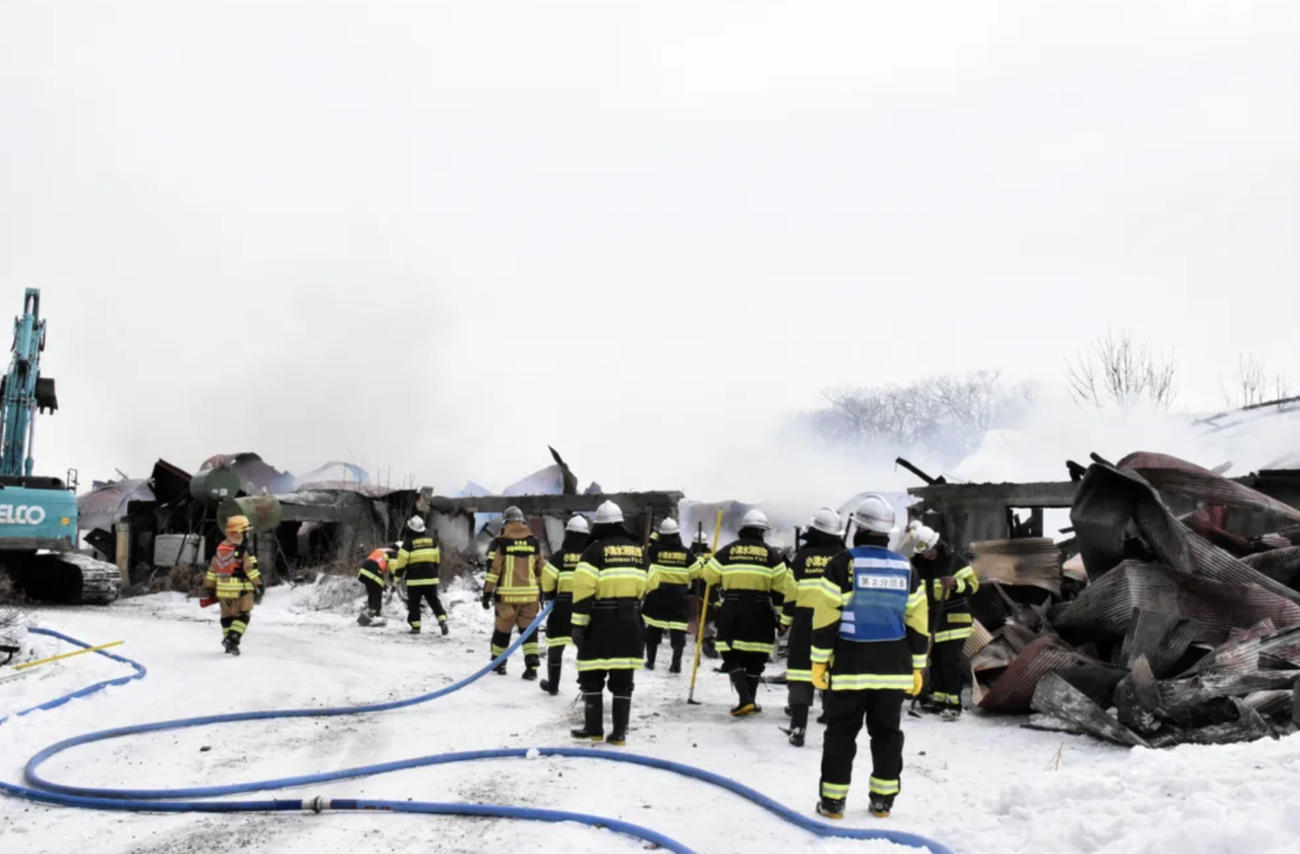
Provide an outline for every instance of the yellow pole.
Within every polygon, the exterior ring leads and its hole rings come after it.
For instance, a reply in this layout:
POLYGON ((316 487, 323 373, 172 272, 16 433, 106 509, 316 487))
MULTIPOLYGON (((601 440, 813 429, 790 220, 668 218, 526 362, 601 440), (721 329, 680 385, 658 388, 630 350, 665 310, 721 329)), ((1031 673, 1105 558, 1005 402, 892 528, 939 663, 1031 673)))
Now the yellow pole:
POLYGON ((12 670, 19 671, 60 660, 88 653, 95 652, 123 644, 125 642, 121 640, 90 648, 78 650, 35 661, 14 666, 12 670))
MULTIPOLYGON (((702 645, 705 630, 708 606, 711 596, 711 585, 707 580, 697 628, 697 640, 688 699, 688 703, 695 703, 693 698, 699 664, 701 659, 702 645)), ((716 516, 715 529, 712 545, 712 554, 716 554, 718 547, 723 516, 723 510, 719 509, 716 516)))

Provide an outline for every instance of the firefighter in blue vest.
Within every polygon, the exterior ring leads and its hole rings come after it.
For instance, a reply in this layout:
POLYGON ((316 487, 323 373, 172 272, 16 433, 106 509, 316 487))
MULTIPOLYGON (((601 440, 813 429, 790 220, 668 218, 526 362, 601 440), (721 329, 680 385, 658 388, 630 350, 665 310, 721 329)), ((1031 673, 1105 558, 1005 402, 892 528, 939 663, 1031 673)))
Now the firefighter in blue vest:
POLYGON ((547 638, 547 662, 548 676, 540 682, 541 689, 552 696, 558 696, 564 649, 572 643, 573 575, 590 540, 590 527, 585 517, 578 515, 569 520, 561 549, 553 555, 543 568, 541 587, 543 595, 554 604, 546 626, 547 638))
POLYGON ((900 789, 904 738, 901 726, 904 698, 921 693, 928 640, 928 609, 925 591, 907 558, 887 548, 895 525, 895 510, 883 496, 867 495, 851 517, 857 528, 851 549, 833 558, 826 568, 814 604, 811 662, 813 686, 827 691, 825 706, 827 726, 824 738, 818 814, 831 819, 843 819, 857 748, 856 739, 865 722, 870 739, 872 770, 869 785, 871 814, 881 819, 889 816, 900 789))

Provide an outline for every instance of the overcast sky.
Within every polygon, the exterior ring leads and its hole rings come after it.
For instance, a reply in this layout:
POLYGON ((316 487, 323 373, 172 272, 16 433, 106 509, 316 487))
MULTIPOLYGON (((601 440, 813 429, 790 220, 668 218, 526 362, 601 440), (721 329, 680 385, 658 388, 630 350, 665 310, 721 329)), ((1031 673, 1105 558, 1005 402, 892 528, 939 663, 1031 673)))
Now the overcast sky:
POLYGON ((495 489, 547 463, 546 443, 559 448, 581 478, 613 487, 743 488, 714 478, 739 448, 764 449, 768 430, 786 414, 817 403, 819 390, 990 366, 1059 383, 1066 357, 1115 324, 1180 361, 1185 401, 1216 403, 1220 377, 1246 352, 1283 371, 1296 364, 1294 318, 1300 314, 1300 4, 1290 0, 1023 2, 410 2, 8 2, 0 10, 0 315, 20 309, 23 287, 41 287, 50 334, 43 372, 57 378, 62 411, 38 425, 37 472, 143 476, 158 456, 192 470, 211 453, 257 450, 272 464, 301 473, 338 457, 452 491, 472 477, 495 489))

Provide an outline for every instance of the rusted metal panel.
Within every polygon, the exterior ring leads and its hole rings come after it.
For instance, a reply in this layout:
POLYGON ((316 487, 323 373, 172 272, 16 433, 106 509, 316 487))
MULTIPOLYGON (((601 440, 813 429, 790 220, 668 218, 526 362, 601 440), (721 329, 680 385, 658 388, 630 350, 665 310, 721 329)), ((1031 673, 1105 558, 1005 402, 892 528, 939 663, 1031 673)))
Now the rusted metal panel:
POLYGON ((1300 593, 1281 584, 1194 534, 1172 514, 1152 485, 1135 473, 1098 463, 1091 466, 1080 485, 1079 496, 1071 514, 1081 552, 1094 579, 1120 565, 1127 557, 1124 536, 1126 526, 1131 521, 1159 562, 1207 579, 1229 583, 1255 585, 1299 605, 1300 593))
POLYGON ((1166 454, 1146 452, 1136 452, 1119 461, 1116 467, 1135 472, 1159 491, 1182 495, 1216 506, 1239 507, 1270 513, 1300 523, 1300 511, 1239 482, 1224 477, 1194 464, 1166 454))
POLYGON ((1054 621, 1057 629, 1078 628, 1114 636, 1125 635, 1135 610, 1155 612, 1196 621, 1198 631, 1193 641, 1217 644, 1227 641, 1233 628, 1247 629, 1268 618, 1280 626, 1300 625, 1300 606, 1253 585, 1228 584, 1199 577, 1165 566, 1134 561, 1127 561, 1085 589, 1077 599, 1055 612, 1054 621))
POLYGON ((1071 649, 1056 636, 1044 636, 1034 641, 1016 658, 982 698, 979 707, 987 711, 1010 713, 1028 713, 1038 684, 1047 674, 1057 674, 1089 697, 1108 706, 1115 687, 1126 675, 1127 671, 1091 659, 1071 649))

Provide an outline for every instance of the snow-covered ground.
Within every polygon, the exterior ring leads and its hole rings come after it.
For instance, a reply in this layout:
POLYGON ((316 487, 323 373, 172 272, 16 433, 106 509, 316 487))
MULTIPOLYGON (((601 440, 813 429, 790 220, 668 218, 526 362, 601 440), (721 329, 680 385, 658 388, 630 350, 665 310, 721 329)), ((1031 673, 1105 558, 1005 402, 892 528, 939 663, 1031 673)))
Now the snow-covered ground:
MULTIPOLYGON (((1300 849, 1300 738, 1227 747, 1185 747, 1163 752, 1116 749, 1079 738, 1024 730, 1018 721, 969 715, 958 724, 908 718, 904 788, 892 819, 881 824, 864 815, 869 755, 862 740, 849 824, 912 831, 944 842, 962 854, 1033 852, 1047 854, 1292 854, 1300 849)), ((0 779, 22 781, 22 765, 37 750, 61 738, 110 726, 229 711, 343 705, 403 698, 437 689, 475 670, 487 660, 489 620, 468 589, 448 590, 453 634, 410 637, 394 603, 387 628, 365 630, 354 624, 354 603, 323 590, 277 588, 256 611, 240 659, 221 654, 215 613, 174 593, 123 601, 106 608, 34 609, 33 622, 97 644, 124 638, 120 652, 148 666, 148 678, 0 726, 0 779)), ((364 717, 256 723, 162 733, 77 748, 43 766, 50 779, 108 787, 213 785, 328 770, 456 750, 565 745, 576 714, 573 662, 566 662, 565 691, 555 699, 519 679, 523 661, 512 661, 509 677, 489 676, 463 691, 426 705, 364 717)), ((0 850, 5 854, 262 852, 331 854, 385 852, 631 852, 643 847, 634 841, 579 826, 387 814, 153 815, 84 812, 0 798, 0 850)), ((595 813, 654 828, 702 852, 873 854, 907 850, 883 843, 817 839, 725 791, 671 774, 611 763, 551 758, 442 766, 320 786, 288 796, 358 797, 513 804, 595 813)), ((784 689, 766 691, 764 714, 742 721, 729 719, 730 693, 725 678, 702 666, 698 706, 685 705, 689 674, 639 673, 628 751, 669 758, 730 776, 804 812, 816 798, 821 736, 815 731, 806 749, 791 748, 780 734, 784 689)), ((130 670, 89 654, 0 685, 0 716, 130 670)), ((61 644, 42 640, 40 652, 66 651, 61 644)))

